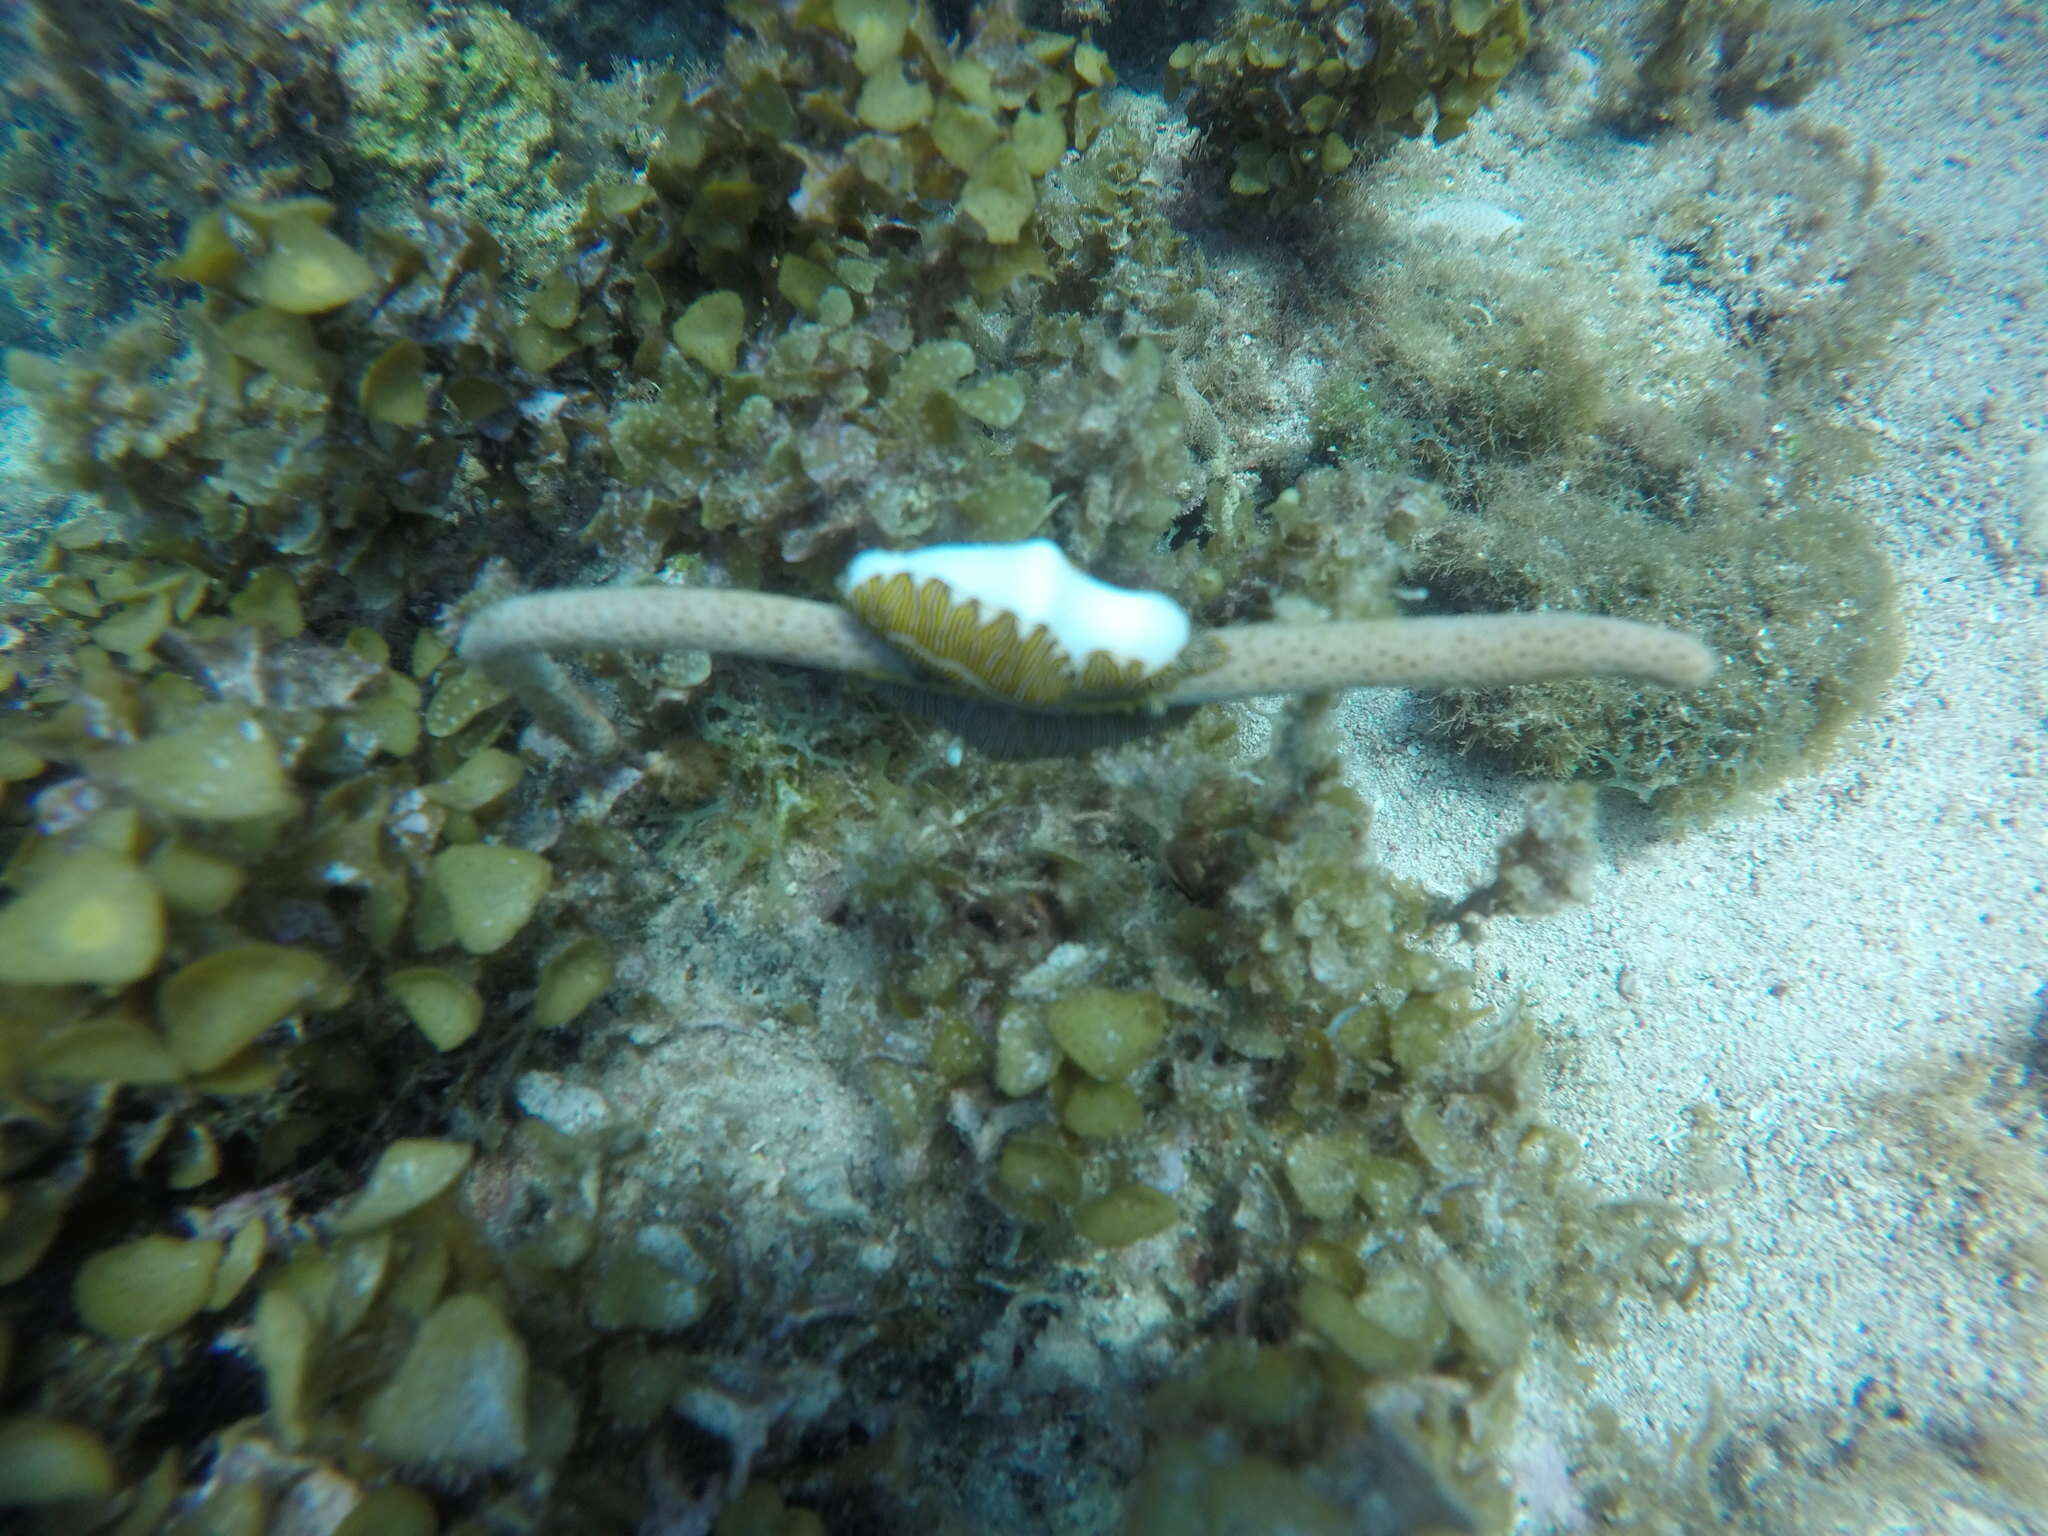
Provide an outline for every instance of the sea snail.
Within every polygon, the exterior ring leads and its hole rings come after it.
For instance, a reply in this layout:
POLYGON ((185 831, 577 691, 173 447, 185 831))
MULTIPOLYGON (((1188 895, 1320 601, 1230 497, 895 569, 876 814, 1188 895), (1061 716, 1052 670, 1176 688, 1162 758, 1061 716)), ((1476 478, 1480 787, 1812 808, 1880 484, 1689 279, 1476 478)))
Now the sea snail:
POLYGON ((961 544, 857 554, 841 577, 842 604, 748 591, 661 585, 557 590, 502 598, 478 610, 461 632, 459 654, 521 697, 542 723, 592 757, 618 751, 617 731, 551 656, 556 650, 703 650, 846 672, 949 697, 970 711, 1094 724, 1060 741, 1042 730, 1023 750, 1073 750, 1153 727, 1200 704, 1237 698, 1361 687, 1486 687, 1613 674, 1678 689, 1701 686, 1718 670, 1719 657, 1688 633, 1630 620, 1567 612, 1240 624, 1198 633, 1179 606, 1163 594, 1117 588, 1077 570, 1056 546, 1042 539, 1015 544, 961 544))
POLYGON ((869 550, 854 556, 839 580, 844 605, 934 678, 985 698, 1025 708, 1129 707, 1173 677, 1182 676, 1193 627, 1181 606, 1163 593, 1119 588, 1078 570, 1055 544, 1043 538, 1012 544, 946 544, 905 551, 869 550))

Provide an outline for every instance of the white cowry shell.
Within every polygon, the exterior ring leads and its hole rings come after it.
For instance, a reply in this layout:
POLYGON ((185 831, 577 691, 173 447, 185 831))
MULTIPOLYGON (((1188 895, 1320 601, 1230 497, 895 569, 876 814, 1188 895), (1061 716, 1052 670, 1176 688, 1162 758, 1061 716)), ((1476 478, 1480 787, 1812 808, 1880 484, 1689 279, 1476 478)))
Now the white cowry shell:
POLYGON ((863 621, 938 676, 974 692, 1033 708, 1075 700, 1128 698, 1142 693, 1174 665, 1192 635, 1186 612, 1165 594, 1117 587, 1078 570, 1051 540, 1036 539, 1017 543, 937 545, 906 551, 866 550, 851 560, 840 580, 841 599, 863 621))

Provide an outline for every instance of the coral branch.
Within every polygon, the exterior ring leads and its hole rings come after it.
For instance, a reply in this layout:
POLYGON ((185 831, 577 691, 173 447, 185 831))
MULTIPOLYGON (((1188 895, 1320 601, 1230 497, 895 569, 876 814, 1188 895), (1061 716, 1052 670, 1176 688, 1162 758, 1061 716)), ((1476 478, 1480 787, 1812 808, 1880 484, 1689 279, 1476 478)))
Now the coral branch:
POLYGON ((1700 687, 1718 670, 1718 658, 1697 639, 1681 632, 1640 622, 1573 613, 1474 615, 1293 624, 1248 624, 1211 632, 1222 648, 1223 661, 1185 680, 1162 696, 1169 705, 1201 703, 1243 697, 1361 687, 1489 687, 1576 677, 1616 675, 1675 688, 1700 687))
MULTIPOLYGON (((1688 634, 1637 622, 1567 612, 1291 624, 1261 623, 1224 628, 1199 641, 1214 659, 1134 707, 1170 709, 1245 697, 1363 687, 1495 686, 1568 677, 1617 675, 1682 689, 1708 681, 1719 664, 1710 650, 1688 634)), ((915 665, 847 610, 833 604, 753 592, 656 586, 560 590, 505 598, 484 608, 465 626, 459 654, 516 693, 545 725, 593 757, 615 753, 617 736, 598 708, 549 657, 552 652, 581 649, 616 652, 703 650, 908 683, 925 681, 915 665)))
POLYGON ((508 597, 488 605, 466 624, 459 642, 459 654, 519 697, 540 722, 590 757, 611 757, 618 749, 617 734, 599 706, 551 659, 550 653, 569 650, 632 651, 705 650, 902 681, 916 679, 909 662, 849 612, 834 605, 778 595, 715 589, 648 586, 559 590, 508 597))
POLYGON ((749 591, 659 586, 559 590, 514 596, 489 605, 466 626, 459 647, 465 659, 490 668, 499 657, 565 650, 650 651, 707 650, 796 665, 910 680, 915 674, 907 661, 852 613, 833 604, 749 591))

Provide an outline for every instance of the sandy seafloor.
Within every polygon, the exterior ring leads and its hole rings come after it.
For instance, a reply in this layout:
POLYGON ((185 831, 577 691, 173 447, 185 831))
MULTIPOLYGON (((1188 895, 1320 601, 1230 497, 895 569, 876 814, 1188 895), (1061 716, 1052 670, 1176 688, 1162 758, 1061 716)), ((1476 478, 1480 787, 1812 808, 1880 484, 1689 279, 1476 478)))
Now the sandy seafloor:
MULTIPOLYGON (((2038 1278, 2004 1262, 2008 1239, 2048 1225, 2039 1079, 2032 1086, 2034 1209, 1995 1209, 1973 1167, 1945 1165, 1895 1109, 1899 1100, 1978 1080, 1988 1063, 2043 1062, 2048 979, 2048 549, 2021 534, 2029 504, 2037 542, 2048 501, 2048 32, 2041 6, 1979 2, 1841 6, 1851 43, 1839 75, 1797 112, 1881 153, 1891 211, 1946 240, 1948 272, 1935 313, 1843 406, 1873 424, 1882 464, 1855 489, 1882 521, 1910 611, 1910 654, 1880 709, 1824 767, 1715 825, 1676 838, 1621 802, 1605 807, 1606 862, 1590 903, 1550 919, 1496 923, 1473 955, 1485 978, 1536 993, 1551 1037, 1549 1117, 1585 1143, 1585 1172, 1618 1195, 1667 1194, 1734 1245, 1707 1294, 1688 1311, 1634 1309, 1618 1347, 1589 1357, 1590 1386, 1538 1361, 1528 1389, 1534 1444, 1573 1441, 1587 1396, 1613 1403, 1630 1432, 1657 1446, 1706 1430, 1793 1421, 1847 1405, 1870 1383, 1895 1396, 1911 1424, 1968 1428, 1992 1414, 2047 1435, 2048 1305, 2038 1278), (1697 1136, 1703 1106, 1717 1131, 1697 1136)), ((1636 145, 1585 132, 1597 80, 1576 91, 1516 82, 1454 147, 1426 152, 1448 195, 1479 199, 1526 221, 1503 253, 1530 266, 1642 244, 1657 206, 1703 178, 1697 141, 1636 145)), ((1452 891, 1484 878, 1495 843, 1519 822, 1519 786, 1431 740, 1413 697, 1359 692, 1345 702, 1353 782, 1377 804, 1380 855, 1398 871, 1452 891)), ((17 396, 0 384, 0 533, 16 535, 37 499, 24 482, 29 433, 17 396)), ((2048 1529, 2048 1513, 1970 1512, 1962 1485, 1931 1491, 1944 1530, 2048 1529)), ((1926 1513, 1875 1494, 1843 1530, 1928 1529, 1926 1513)), ((1786 126, 1782 117, 1715 139, 1715 153, 1740 158, 1786 126)), ((1951 1106, 1966 1139, 1974 1104, 1967 1090, 1951 1106)), ((1977 1131, 2010 1144, 2012 1126, 1984 1118, 1977 1131)))
MULTIPOLYGON (((1871 1383, 1895 1396, 1910 1422, 1956 1428, 1998 1411, 2048 1437, 2048 1295, 1999 1262, 2000 1238, 2040 1231, 2048 1216, 2040 1075, 2048 1009, 2048 550, 2039 543, 2048 478, 2048 28, 2039 5, 1846 5, 1850 45, 1839 76, 1798 111, 1880 151, 1891 210, 1946 240, 1949 271, 1934 315, 1844 407, 1872 421, 1881 467, 1853 489, 1881 521, 1909 610, 1910 652, 1882 707, 1831 761, 1745 812, 1675 840, 1619 804, 1604 808, 1609 859, 1590 904, 1542 921, 1497 922, 1474 954, 1482 976, 1527 984, 1554 1018, 1549 1116, 1586 1144, 1585 1171, 1617 1193, 1666 1193, 1733 1236, 1738 1259, 1692 1310, 1636 1313, 1619 1348, 1593 1357, 1591 1391, 1652 1443, 1708 1427, 1825 1414, 1871 1383), (1975 1168, 1941 1166, 1892 1105, 1974 1077, 1981 1062, 2033 1060, 2030 1209, 1985 1209, 2014 1190, 1980 1190, 1975 1168), (1694 1145, 1695 1105, 1709 1109, 1721 1146, 1694 1145)), ((1553 255, 1645 234, 1652 208, 1705 175, 1692 146, 1578 145, 1572 113, 1510 95, 1458 145, 1457 190, 1521 215, 1553 255)), ((1520 821, 1517 786, 1430 744, 1413 697, 1359 692, 1347 700, 1354 782, 1380 807, 1375 839, 1386 862, 1446 890, 1483 878, 1490 848, 1520 821)), ((1874 1496, 1859 1530, 1928 1528, 1874 1496)), ((1945 1516, 1958 1529, 2030 1529, 1968 1512, 1959 1498, 1945 1516)), ((1541 1368, 1530 1386, 1535 1423, 1549 1417, 1541 1368)), ((1580 1402, 1588 1389, 1574 1380, 1554 1400, 1580 1402)))

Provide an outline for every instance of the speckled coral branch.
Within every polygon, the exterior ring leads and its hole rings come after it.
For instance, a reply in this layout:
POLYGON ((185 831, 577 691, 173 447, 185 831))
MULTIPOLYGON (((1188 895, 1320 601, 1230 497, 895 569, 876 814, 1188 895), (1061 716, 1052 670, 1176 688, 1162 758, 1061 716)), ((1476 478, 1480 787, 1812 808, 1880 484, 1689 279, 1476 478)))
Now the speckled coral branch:
POLYGON ((649 586, 558 590, 506 597, 482 609, 464 626, 458 654, 517 695, 542 724, 591 757, 610 757, 618 750, 616 731, 593 700, 551 659, 550 653, 565 651, 710 651, 907 682, 918 677, 909 661, 852 614, 836 605, 779 595, 720 589, 649 586))
POLYGON ((614 651, 707 651, 742 655, 755 659, 909 680, 914 674, 909 661, 851 613, 835 604, 742 590, 645 586, 556 590, 509 597, 487 606, 470 621, 460 638, 461 655, 488 668, 496 658, 522 653, 583 649, 614 651))
POLYGON ((1223 658, 1162 693, 1167 705, 1197 704, 1246 697, 1364 687, 1485 687, 1592 676, 1620 676, 1675 688, 1699 687, 1713 676, 1719 661, 1701 641, 1679 631, 1630 620, 1561 612, 1292 623, 1254 623, 1211 631, 1223 658))
MULTIPOLYGON (((1246 697, 1364 687, 1496 686, 1573 677, 1617 675, 1675 688, 1697 687, 1713 676, 1719 661, 1703 643, 1681 632, 1633 621, 1570 613, 1537 613, 1287 624, 1259 623, 1216 629, 1202 642, 1209 653, 1200 668, 1132 706, 1171 709, 1246 697)), ((923 680, 915 665, 843 607, 799 598, 740 591, 654 586, 560 590, 505 598, 471 618, 458 643, 461 656, 516 693, 542 723, 592 757, 612 756, 617 735, 598 707, 549 657, 557 651, 711 651, 908 683, 923 680)))

